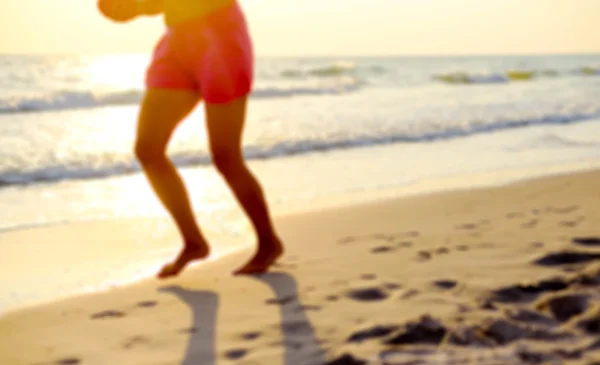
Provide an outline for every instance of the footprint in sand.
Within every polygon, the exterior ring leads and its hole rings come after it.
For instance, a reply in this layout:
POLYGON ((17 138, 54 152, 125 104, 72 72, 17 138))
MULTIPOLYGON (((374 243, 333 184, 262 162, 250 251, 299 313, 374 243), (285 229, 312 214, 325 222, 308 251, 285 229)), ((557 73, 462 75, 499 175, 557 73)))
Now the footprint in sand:
POLYGON ((431 259, 432 258, 432 254, 430 252, 426 251, 420 251, 417 253, 419 261, 427 261, 431 259))
POLYGON ((325 363, 324 365, 366 365, 368 362, 348 353, 345 353, 332 360, 325 363))
POLYGON ((456 229, 463 230, 472 230, 477 228, 479 226, 475 223, 465 223, 467 224, 463 224, 456 226, 456 229))
POLYGON ((389 295, 385 291, 378 287, 370 287, 364 288, 349 290, 346 294, 351 299, 364 302, 377 301, 381 301, 387 299, 389 295))
POLYGON ((547 292, 557 292, 568 288, 569 284, 566 280, 560 278, 543 280, 538 283, 526 285, 518 284, 505 287, 493 291, 491 300, 502 303, 507 303, 530 302, 534 300, 541 294, 547 292))
POLYGON ((521 225, 521 227, 526 229, 533 228, 539 223, 539 220, 537 219, 533 219, 531 220, 526 222, 521 225))
POLYGON ((571 251, 563 251, 559 252, 550 253, 534 261, 535 264, 541 266, 559 266, 564 265, 575 264, 588 263, 596 260, 600 260, 600 253, 591 253, 571 251))
POLYGON ((377 325, 370 328, 357 331, 350 335, 346 340, 347 343, 361 343, 365 341, 377 338, 386 337, 394 332, 400 328, 396 325, 377 325))
POLYGON ((445 280, 438 280, 433 283, 433 285, 441 289, 450 289, 454 288, 458 285, 457 281, 453 280, 443 279, 445 280))
POLYGON ((261 332, 257 332, 248 332, 241 335, 241 339, 248 341, 252 341, 257 339, 262 336, 261 332))
POLYGON ((371 253, 377 254, 380 253, 384 253, 391 252, 395 250, 395 248, 391 246, 379 246, 372 249, 371 248, 371 253))
POLYGON ((142 301, 138 303, 137 304, 138 307, 143 308, 149 308, 154 307, 158 305, 158 302, 153 300, 149 300, 147 301, 142 301))
POLYGON ((58 365, 77 365, 82 363, 82 360, 78 358, 73 357, 71 358, 66 358, 59 360, 58 360, 53 364, 58 365))
POLYGON ((366 281, 375 280, 377 277, 377 275, 373 274, 364 274, 359 277, 363 280, 368 280, 366 281))
POLYGON ((579 237, 577 238, 573 238, 572 240, 574 244, 582 245, 583 246, 596 247, 596 246, 600 247, 600 238, 596 237, 579 237))
POLYGON ((91 319, 93 320, 98 319, 120 318, 125 316, 125 313, 120 311, 114 310, 104 310, 106 311, 99 312, 91 315, 91 319))
POLYGON ((588 334, 595 335, 600 335, 600 312, 597 308, 596 311, 588 316, 579 320, 576 326, 588 334))
POLYGON ((339 300, 339 297, 335 295, 330 295, 325 298, 325 299, 330 302, 334 302, 339 300))
POLYGON ((233 360, 238 360, 244 357, 248 354, 248 350, 244 349, 233 349, 225 352, 224 356, 228 359, 233 360))
POLYGON ((444 247, 440 247, 435 250, 436 255, 437 254, 439 255, 446 254, 447 254, 451 251, 448 248, 444 247))
POLYGON ((405 325, 402 331, 384 342, 387 345, 397 345, 420 344, 440 344, 447 332, 447 329, 437 320, 427 315, 425 315, 415 322, 410 322, 405 325))
POLYGON ((384 283, 383 286, 385 289, 390 290, 398 290, 402 288, 402 286, 401 284, 393 283, 384 283))
POLYGON ((579 209, 579 207, 575 205, 566 207, 562 208, 554 208, 553 211, 557 214, 567 214, 575 211, 579 209))
POLYGON ((589 302, 589 296, 582 294, 566 294, 554 296, 548 299, 543 302, 538 304, 537 308, 541 310, 547 308, 556 319, 561 322, 565 322, 576 316, 585 312, 590 305, 589 302))

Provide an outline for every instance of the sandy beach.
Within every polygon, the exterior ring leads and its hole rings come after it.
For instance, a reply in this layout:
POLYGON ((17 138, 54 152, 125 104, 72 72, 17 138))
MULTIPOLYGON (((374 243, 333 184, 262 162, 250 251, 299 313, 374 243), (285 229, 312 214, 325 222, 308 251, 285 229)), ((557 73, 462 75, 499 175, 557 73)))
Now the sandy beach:
MULTIPOLYGON (((596 170, 534 179, 503 186, 430 194, 336 207, 277 217, 276 222, 289 250, 271 273, 256 277, 233 277, 229 273, 252 253, 248 249, 193 267, 175 280, 163 281, 148 279, 132 285, 15 310, 0 318, 0 364, 12 365, 123 364, 149 365, 278 364, 574 364, 591 365, 600 360, 600 227, 600 194, 598 188, 600 172, 596 170)), ((115 223, 100 222, 72 228, 40 228, 18 232, 21 241, 80 239, 91 233, 111 241, 121 234, 115 223)))

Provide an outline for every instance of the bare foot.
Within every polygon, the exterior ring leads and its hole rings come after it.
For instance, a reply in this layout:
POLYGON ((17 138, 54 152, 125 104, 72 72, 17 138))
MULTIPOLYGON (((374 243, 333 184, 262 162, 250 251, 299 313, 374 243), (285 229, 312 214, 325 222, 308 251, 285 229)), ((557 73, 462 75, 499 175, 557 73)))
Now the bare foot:
POLYGON ((166 264, 157 275, 158 278, 162 279, 178 275, 189 263, 193 261, 198 260, 205 258, 209 255, 209 248, 205 245, 187 244, 180 252, 176 259, 171 263, 166 264))
POLYGON ((258 252, 246 264, 236 271, 235 270, 234 275, 242 275, 259 274, 268 270, 283 253, 283 246, 279 238, 275 237, 275 239, 269 242, 259 242, 258 247, 258 252))
POLYGON ((283 246, 278 238, 275 238, 272 242, 264 243, 266 242, 259 243, 259 247, 258 251, 251 260, 235 272, 234 275, 255 274, 266 272, 284 252, 283 246))

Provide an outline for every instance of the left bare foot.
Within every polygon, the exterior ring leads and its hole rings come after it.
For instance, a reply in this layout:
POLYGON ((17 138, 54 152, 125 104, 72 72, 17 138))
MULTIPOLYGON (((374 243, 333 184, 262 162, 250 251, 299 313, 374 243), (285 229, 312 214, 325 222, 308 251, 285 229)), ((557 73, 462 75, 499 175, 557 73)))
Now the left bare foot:
POLYGON ((185 246, 174 261, 164 266, 157 276, 158 278, 163 279, 174 276, 178 275, 189 263, 193 261, 198 260, 205 258, 209 255, 209 250, 208 246, 204 245, 199 245, 191 244, 185 246))
POLYGON ((267 243, 263 242, 259 243, 259 247, 258 251, 251 260, 235 272, 234 275, 245 275, 263 273, 269 269, 284 252, 283 246, 278 238, 275 239, 267 243))

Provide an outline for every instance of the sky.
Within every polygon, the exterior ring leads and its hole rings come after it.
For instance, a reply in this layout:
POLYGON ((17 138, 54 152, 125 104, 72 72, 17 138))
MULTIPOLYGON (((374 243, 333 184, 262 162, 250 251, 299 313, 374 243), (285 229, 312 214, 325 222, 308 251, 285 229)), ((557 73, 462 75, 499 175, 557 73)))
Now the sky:
MULTIPOLYGON (((600 53, 600 0, 239 0, 246 12, 257 56, 372 55, 446 55, 515 54, 600 53)), ((96 10, 96 0, 0 0, 0 53, 58 53, 81 54, 150 52, 164 29, 161 17, 139 19, 127 24, 115 24, 102 17, 96 10)))

